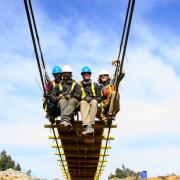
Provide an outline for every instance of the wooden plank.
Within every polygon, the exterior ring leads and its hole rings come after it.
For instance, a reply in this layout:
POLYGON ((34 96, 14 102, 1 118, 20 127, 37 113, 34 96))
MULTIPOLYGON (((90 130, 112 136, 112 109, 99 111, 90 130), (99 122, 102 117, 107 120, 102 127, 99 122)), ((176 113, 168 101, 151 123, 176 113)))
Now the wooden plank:
MULTIPOLYGON (((56 137, 56 139, 67 140, 76 140, 74 141, 81 140, 89 139, 104 140, 112 140, 116 139, 113 137, 109 137, 109 138, 102 136, 97 136, 91 137, 93 136, 89 137, 91 136, 87 137, 89 136, 84 136, 78 137, 74 135, 69 136, 67 135, 61 135, 63 136, 58 137, 60 136, 56 137)), ((54 136, 50 136, 47 138, 51 139, 55 139, 55 137, 54 136)))
MULTIPOLYGON (((78 154, 72 154, 71 152, 67 152, 64 154, 63 153, 61 154, 60 155, 64 156, 66 154, 67 159, 69 157, 95 157, 104 156, 104 154, 95 153, 81 154, 76 155, 78 154)), ((111 156, 109 154, 105 154, 105 156, 111 156)), ((58 155, 59 157, 59 153, 55 153, 55 155, 58 155)))
POLYGON ((55 144, 50 147, 55 148, 62 148, 65 150, 63 151, 70 150, 74 151, 77 150, 99 150, 107 148, 105 149, 111 149, 111 146, 106 146, 108 147, 102 146, 103 147, 99 146, 84 146, 84 145, 79 147, 75 146, 76 147, 72 146, 68 145, 70 146, 58 146, 55 144))
MULTIPOLYGON (((64 165, 64 168, 65 167, 69 167, 67 168, 72 167, 76 167, 77 169, 77 167, 90 168, 92 167, 97 168, 102 166, 100 164, 98 167, 96 163, 95 165, 91 164, 93 165, 81 164, 80 165, 68 163, 68 165, 64 165)), ((107 166, 103 164, 102 167, 106 167, 107 166)), ((63 166, 63 165, 60 164, 59 166, 63 166)))
MULTIPOLYGON (((93 160, 89 159, 88 161, 88 159, 80 160, 77 158, 77 159, 63 160, 63 162, 69 162, 67 163, 71 162, 78 163, 80 162, 85 163, 99 163, 97 162, 103 163, 108 161, 106 160, 102 160, 104 161, 100 160, 101 161, 97 160, 93 160)), ((61 161, 61 159, 57 159, 57 161, 61 161)))
MULTIPOLYGON (((96 122, 95 126, 95 130, 97 128, 103 128, 101 129, 105 128, 109 128, 110 127, 109 126, 102 124, 97 124, 97 122, 96 122)), ((60 128, 60 126, 59 125, 55 125, 54 123, 53 127, 51 124, 46 124, 45 123, 44 128, 52 128, 52 127, 56 128, 60 128)), ((74 124, 73 123, 74 127, 73 125, 74 128, 78 127, 81 128, 81 126, 79 123, 78 125, 74 124)), ((114 124, 110 126, 112 128, 117 128, 117 125, 114 124)))

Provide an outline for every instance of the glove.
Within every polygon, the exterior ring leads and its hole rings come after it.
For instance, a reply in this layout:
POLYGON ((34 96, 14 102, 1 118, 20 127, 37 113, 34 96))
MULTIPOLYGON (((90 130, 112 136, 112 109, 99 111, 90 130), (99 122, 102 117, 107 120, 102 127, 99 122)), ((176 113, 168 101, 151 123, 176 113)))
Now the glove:
POLYGON ((67 92, 63 92, 62 95, 65 96, 69 94, 69 92, 65 91, 67 92))
POLYGON ((59 98, 60 97, 57 97, 51 94, 50 96, 49 94, 49 100, 51 100, 53 102, 58 102, 59 98))
POLYGON ((64 96, 66 99, 70 99, 72 97, 70 96, 72 95, 68 94, 64 96))
POLYGON ((88 96, 86 97, 85 98, 86 102, 89 103, 91 102, 92 98, 93 97, 88 96))

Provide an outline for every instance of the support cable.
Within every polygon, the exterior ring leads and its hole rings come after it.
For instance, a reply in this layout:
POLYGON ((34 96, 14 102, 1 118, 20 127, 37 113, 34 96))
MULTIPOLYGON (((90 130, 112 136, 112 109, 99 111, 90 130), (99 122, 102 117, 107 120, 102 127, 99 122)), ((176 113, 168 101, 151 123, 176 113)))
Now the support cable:
MULTIPOLYGON (((24 0, 24 4, 27 17, 30 30, 32 40, 35 54, 37 63, 40 76, 41 82, 43 89, 44 96, 46 99, 47 100, 46 92, 45 88, 45 84, 42 71, 42 66, 43 64, 43 68, 45 72, 45 65, 41 48, 38 34, 37 29, 33 12, 32 5, 30 0, 24 0), (40 59, 38 55, 38 51, 37 47, 34 33, 33 28, 35 29, 36 38, 38 43, 39 51, 40 51, 42 65, 41 66, 40 59), (31 18, 32 16, 33 22, 32 24, 31 18), (29 3, 30 8, 28 6, 28 1, 29 3), (30 13, 29 10, 29 8, 30 9, 30 13)), ((64 164, 62 160, 62 155, 61 157, 60 150, 58 144, 57 139, 54 128, 51 122, 51 125, 55 139, 59 154, 63 167, 65 173, 67 178, 69 178, 68 177, 64 164)), ((45 77, 48 78, 48 76, 45 77)))
MULTIPOLYGON (((116 80, 116 92, 113 104, 113 110, 112 114, 114 114, 115 108, 115 104, 118 92, 119 84, 121 82, 118 82, 118 78, 121 76, 122 72, 122 70, 124 62, 126 51, 129 35, 132 19, 133 13, 134 12, 135 0, 129 0, 127 11, 129 11, 129 7, 131 4, 130 11, 131 12, 127 12, 126 17, 126 19, 129 15, 128 21, 128 25, 127 27, 125 40, 124 44, 122 57, 121 62, 119 58, 117 62, 121 63, 120 64, 120 70, 118 64, 117 65, 116 69, 118 73, 117 72, 116 78, 117 82, 116 80)), ((125 21, 125 27, 127 24, 127 18, 125 21)), ((120 55, 117 57, 120 58, 120 55)), ((121 52, 121 48, 120 51, 118 52, 121 52)), ((124 31, 123 34, 125 31, 124 29, 124 31)))
POLYGON ((123 31, 120 43, 119 51, 117 61, 117 66, 115 72, 115 77, 118 77, 118 73, 120 62, 120 58, 122 47, 124 41, 124 37, 126 29, 128 17, 129 14, 130 4, 131 1, 129 0, 127 9, 126 14, 125 20, 124 24, 123 31))
POLYGON ((34 34, 32 24, 29 10, 27 0, 24 0, 24 3, 27 17, 30 30, 32 40, 35 54, 36 58, 39 71, 41 82, 42 83, 43 91, 43 92, 46 97, 45 84, 42 73, 41 68, 41 66, 38 54, 36 43, 34 34))
POLYGON ((37 29, 36 22, 34 16, 33 10, 31 2, 31 0, 28 0, 29 4, 30 10, 32 17, 34 27, 37 40, 40 53, 41 57, 42 64, 44 69, 46 69, 45 66, 45 64, 42 52, 39 38, 37 29))
MULTIPOLYGON (((115 107, 115 103, 118 91, 118 87, 119 85, 118 80, 117 82, 119 76, 121 75, 122 71, 123 64, 124 62, 124 58, 126 53, 126 49, 129 35, 131 24, 134 9, 135 1, 136 0, 129 0, 126 14, 124 26, 120 46, 118 57, 116 69, 115 74, 116 82, 116 92, 114 101, 113 112, 114 114, 115 107), (122 59, 120 62, 120 57, 122 49, 123 42, 124 42, 124 45, 122 59), (126 31, 126 33, 125 42, 124 41, 124 37, 126 31), (128 25, 127 30, 126 29, 127 23, 128 21, 128 25), (119 70, 119 66, 120 64, 120 68, 119 70)), ((97 179, 99 179, 100 174, 102 169, 103 162, 105 157, 105 154, 107 149, 108 141, 111 129, 112 119, 109 125, 108 131, 107 138, 104 151, 103 157, 100 168, 97 179)), ((109 116, 108 119, 109 121, 109 116)))
POLYGON ((54 128, 51 122, 51 128, 52 128, 55 139, 56 145, 58 150, 59 156, 63 166, 63 168, 67 178, 68 178, 68 175, 66 171, 62 157, 61 152, 60 154, 60 149, 58 144, 57 139, 54 128))

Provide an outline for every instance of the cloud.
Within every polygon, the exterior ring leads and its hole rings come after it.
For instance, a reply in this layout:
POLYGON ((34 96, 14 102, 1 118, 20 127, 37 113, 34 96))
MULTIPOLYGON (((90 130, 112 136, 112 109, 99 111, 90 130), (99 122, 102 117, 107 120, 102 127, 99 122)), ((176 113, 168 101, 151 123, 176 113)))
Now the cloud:
MULTIPOLYGON (((109 151, 112 154, 105 172, 104 179, 117 167, 123 163, 134 170, 147 170, 152 175, 166 174, 168 172, 178 172, 179 162, 179 143, 175 144, 180 135, 178 127, 180 126, 179 121, 180 115, 179 110, 180 94, 180 81, 177 68, 179 65, 179 38, 168 27, 163 27, 163 32, 155 25, 153 26, 147 22, 138 14, 133 20, 133 24, 127 51, 128 62, 125 62, 126 77, 123 80, 120 88, 121 98, 121 111, 118 115, 116 121, 118 128, 111 133, 118 138, 113 143, 113 149, 109 151), (175 143, 160 141, 170 136, 171 138, 167 140, 175 143), (157 142, 153 139, 159 137, 157 142), (171 162, 168 166, 167 161, 171 162)), ((15 157, 20 160, 25 167, 33 166, 33 172, 39 172, 38 176, 44 175, 48 177, 50 176, 46 170, 52 168, 50 172, 55 174, 60 172, 53 166, 54 159, 47 165, 43 164, 53 155, 53 152, 45 152, 40 156, 36 151, 43 149, 50 149, 50 142, 47 138, 50 132, 42 127, 45 122, 41 99, 42 95, 35 81, 35 76, 38 77, 37 66, 35 61, 31 39, 23 8, 23 4, 11 4, 9 0, 7 4, 0 2, 3 8, 0 14, 0 19, 3 25, 0 29, 0 33, 3 35, 0 41, 0 47, 1 51, 0 58, 0 82, 2 82, 2 87, 0 93, 1 123, 0 140, 1 146, 11 150, 16 155, 16 148, 28 148, 27 154, 19 154, 15 157), (10 5, 8 11, 5 10, 8 3, 10 5), (42 161, 36 162, 38 157, 42 161), (32 149, 31 155, 29 158, 29 153, 32 149), (13 14, 17 15, 12 19, 13 14)), ((82 66, 87 64, 92 67, 94 80, 97 79, 98 73, 102 66, 107 69, 112 73, 113 69, 110 65, 111 58, 117 55, 119 43, 119 34, 117 35, 114 30, 106 29, 102 29, 93 22, 89 23, 85 18, 81 18, 79 13, 74 17, 59 16, 53 19, 34 3, 36 11, 37 22, 41 43, 49 74, 51 74, 51 67, 57 64, 63 65, 68 64, 72 64, 75 79, 81 79, 80 72, 82 66)), ((155 3, 154 0, 149 3, 155 3)))
POLYGON ((176 155, 180 152, 180 149, 176 147, 166 147, 150 149, 146 149, 139 147, 138 149, 130 148, 126 148, 125 144, 121 141, 123 140, 117 140, 111 145, 115 146, 116 144, 116 148, 117 149, 113 148, 110 153, 113 156, 108 157, 108 164, 106 168, 105 169, 105 174, 104 174, 102 179, 106 179, 107 176, 112 172, 114 172, 117 167, 121 168, 122 163, 123 164, 127 167, 134 170, 134 171, 139 172, 146 170, 149 178, 150 177, 162 176, 165 175, 170 174, 173 172, 179 174, 180 172, 178 168, 179 166, 179 160, 176 155), (107 167, 111 167, 110 169, 107 167))

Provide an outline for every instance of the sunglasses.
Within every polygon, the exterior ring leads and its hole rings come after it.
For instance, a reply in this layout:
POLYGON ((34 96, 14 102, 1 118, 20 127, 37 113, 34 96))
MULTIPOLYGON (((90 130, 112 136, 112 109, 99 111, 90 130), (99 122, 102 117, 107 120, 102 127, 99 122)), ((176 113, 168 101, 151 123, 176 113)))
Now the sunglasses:
POLYGON ((108 77, 108 75, 106 74, 102 74, 104 75, 100 75, 100 77, 108 77))
POLYGON ((86 73, 82 73, 82 75, 90 75, 92 73, 88 72, 84 72, 86 73))

